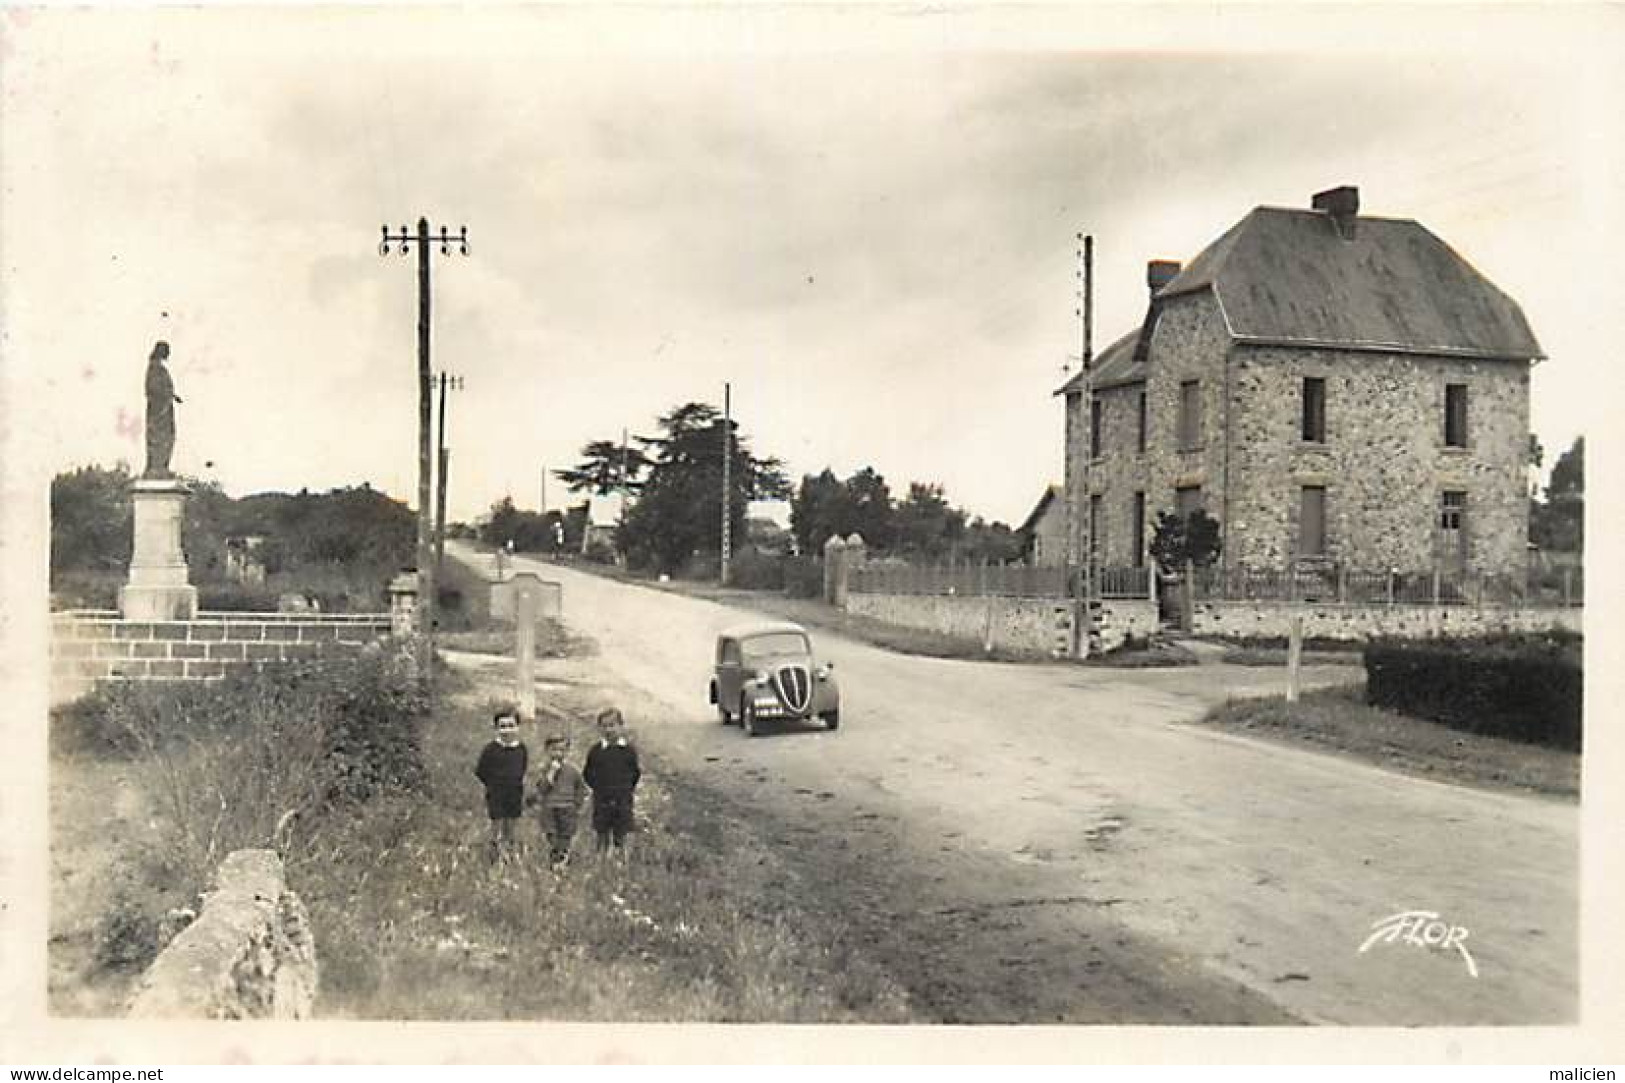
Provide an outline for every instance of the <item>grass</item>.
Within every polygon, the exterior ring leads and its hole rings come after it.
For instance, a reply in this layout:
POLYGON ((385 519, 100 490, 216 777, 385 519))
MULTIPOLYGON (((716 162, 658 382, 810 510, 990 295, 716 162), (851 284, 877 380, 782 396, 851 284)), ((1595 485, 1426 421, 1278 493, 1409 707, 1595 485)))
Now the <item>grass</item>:
MULTIPOLYGON (((305 854, 290 871, 311 911, 322 967, 321 1015, 357 1019, 542 1019, 590 1021, 907 1022, 911 1014, 903 992, 845 941, 842 926, 820 914, 760 911, 756 901, 766 887, 794 875, 742 822, 722 822, 645 748, 646 776, 638 795, 639 828, 626 855, 592 854, 585 822, 571 864, 561 876, 548 871, 534 819, 519 824, 522 849, 512 861, 492 863, 487 850, 488 823, 470 765, 489 732, 489 699, 473 688, 436 717, 424 735, 430 786, 420 799, 373 803, 334 846, 305 854)), ((591 703, 554 700, 549 714, 570 719, 577 752, 586 746, 591 703)), ((525 743, 539 755, 540 736, 529 726, 525 743)))
POLYGON ((1565 797, 1578 797, 1580 789, 1580 758, 1577 754, 1458 731, 1442 725, 1366 705, 1363 683, 1305 692, 1295 706, 1278 697, 1232 701, 1209 712, 1199 723, 1258 737, 1339 752, 1376 765, 1424 777, 1490 789, 1529 792, 1565 797))
MULTIPOLYGON (((512 626, 437 633, 435 637, 436 647, 452 651, 509 657, 514 655, 516 634, 512 626)), ((591 641, 574 635, 559 621, 549 618, 538 621, 535 651, 538 658, 555 658, 590 654, 595 648, 591 641)))
MULTIPOLYGON (((307 806, 287 839, 288 878, 309 909, 321 970, 319 1016, 356 1019, 548 1019, 589 1021, 908 1022, 916 1020, 904 991, 854 943, 840 915, 759 900, 782 897, 799 876, 744 819, 718 815, 714 799, 665 767, 655 749, 644 746, 645 778, 638 797, 639 829, 625 855, 596 856, 584 822, 573 861, 561 876, 548 870, 535 818, 520 823, 520 848, 509 862, 492 863, 487 846, 489 825, 471 765, 489 734, 491 712, 508 692, 453 669, 436 682, 441 696, 414 735, 418 781, 374 786, 368 798, 307 806)), ((206 870, 232 848, 267 844, 265 819, 289 804, 279 786, 315 774, 298 754, 275 768, 261 739, 287 734, 285 718, 251 695, 237 695, 231 724, 197 725, 196 710, 223 705, 194 691, 151 715, 152 734, 128 712, 153 706, 143 698, 120 714, 68 709, 53 722, 50 1005, 57 1016, 118 1016, 143 971, 174 932, 181 908, 197 908, 206 870), (245 755, 269 775, 238 792, 218 784, 225 766, 243 770, 245 755)), ((588 688, 549 695, 546 729, 572 732, 577 763, 591 738, 587 721, 601 704, 588 688)), ((523 736, 539 760, 543 736, 532 723, 523 736)), ((586 649, 560 629, 556 650, 586 649)))

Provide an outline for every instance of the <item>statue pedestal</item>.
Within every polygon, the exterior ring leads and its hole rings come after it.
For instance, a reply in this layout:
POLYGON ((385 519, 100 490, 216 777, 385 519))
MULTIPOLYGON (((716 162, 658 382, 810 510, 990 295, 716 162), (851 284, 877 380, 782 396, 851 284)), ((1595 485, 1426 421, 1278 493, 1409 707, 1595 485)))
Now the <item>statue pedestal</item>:
POLYGON ((187 491, 183 483, 173 478, 139 478, 133 484, 134 536, 128 583, 119 590, 119 613, 127 620, 161 621, 192 620, 197 612, 197 589, 188 584, 188 571, 181 545, 181 522, 187 491))

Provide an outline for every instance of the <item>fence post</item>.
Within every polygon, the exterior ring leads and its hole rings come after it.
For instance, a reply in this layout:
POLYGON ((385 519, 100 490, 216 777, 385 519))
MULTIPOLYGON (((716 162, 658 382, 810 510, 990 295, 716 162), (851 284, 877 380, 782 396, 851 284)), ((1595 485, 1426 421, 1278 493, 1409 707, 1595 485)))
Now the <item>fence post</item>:
POLYGON ((1295 612, 1291 619, 1289 629, 1289 640, 1287 656, 1287 679, 1286 702, 1290 704, 1299 702, 1299 679, 1303 634, 1303 619, 1301 614, 1295 612))
POLYGON ((1340 604, 1348 602, 1348 594, 1347 567, 1340 564, 1338 568, 1337 595, 1337 599, 1340 604))
POLYGON ((1565 566, 1563 573, 1563 604, 1566 609, 1572 605, 1572 568, 1565 566))
POLYGON ((1442 573, 1440 567, 1436 565, 1433 570, 1432 579, 1432 585, 1433 605, 1437 606, 1441 604, 1442 581, 1442 573))
POLYGON ((1194 566, 1192 561, 1186 560, 1184 569, 1183 596, 1182 630, 1188 633, 1194 631, 1194 603, 1195 597, 1194 574, 1194 566))
POLYGON ((1387 603, 1391 606, 1395 604, 1396 596, 1396 573, 1394 569, 1390 569, 1387 574, 1387 603))

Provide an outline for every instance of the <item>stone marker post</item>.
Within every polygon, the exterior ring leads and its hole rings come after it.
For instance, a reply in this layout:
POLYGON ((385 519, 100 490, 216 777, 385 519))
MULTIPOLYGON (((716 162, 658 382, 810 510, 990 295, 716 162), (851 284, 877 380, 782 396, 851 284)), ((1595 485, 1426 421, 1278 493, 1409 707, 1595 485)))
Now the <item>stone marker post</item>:
POLYGON ((515 654, 515 698, 522 721, 534 721, 536 714, 534 675, 535 666, 536 629, 541 599, 542 580, 535 573, 519 572, 513 576, 513 594, 516 631, 515 654))

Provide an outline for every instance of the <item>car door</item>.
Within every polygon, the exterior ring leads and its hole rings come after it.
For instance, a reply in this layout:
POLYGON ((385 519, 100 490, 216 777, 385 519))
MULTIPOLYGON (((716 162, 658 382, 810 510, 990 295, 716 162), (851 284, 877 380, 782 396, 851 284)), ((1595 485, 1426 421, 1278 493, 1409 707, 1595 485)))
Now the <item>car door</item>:
POLYGON ((729 638, 722 638, 718 644, 716 671, 719 705, 729 711, 738 709, 741 690, 741 657, 739 641, 729 638))

